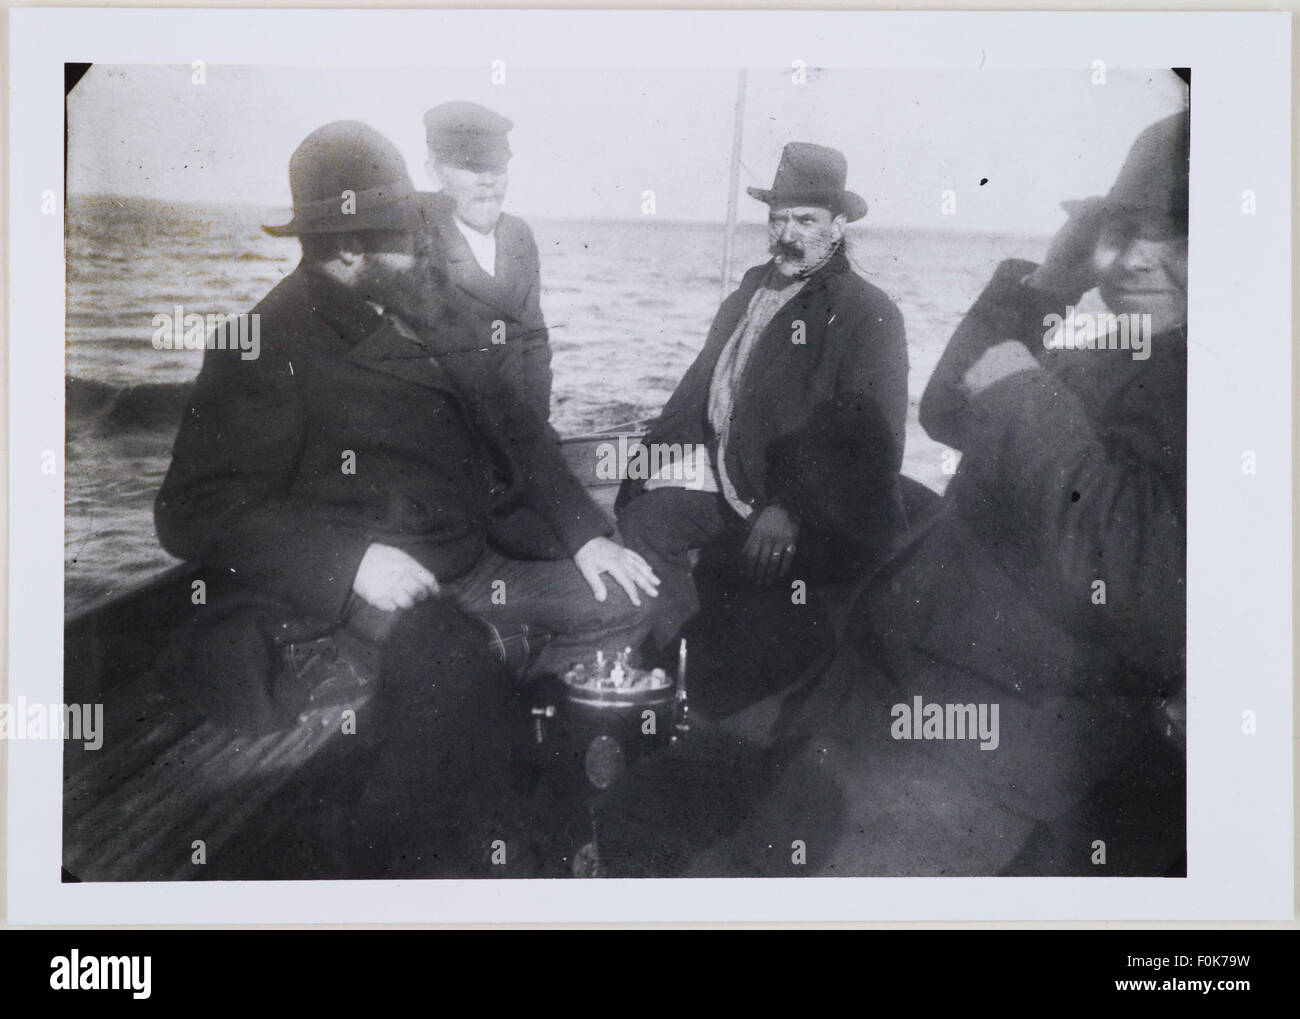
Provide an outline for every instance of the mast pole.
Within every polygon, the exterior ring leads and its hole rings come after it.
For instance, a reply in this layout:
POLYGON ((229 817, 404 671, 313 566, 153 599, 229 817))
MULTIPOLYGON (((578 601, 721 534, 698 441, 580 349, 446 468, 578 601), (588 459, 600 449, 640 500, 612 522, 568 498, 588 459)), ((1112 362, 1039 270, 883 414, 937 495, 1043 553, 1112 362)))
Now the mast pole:
POLYGON ((729 189, 721 273, 721 291, 719 303, 728 296, 730 291, 733 261, 741 153, 747 85, 747 70, 741 69, 739 73, 733 130, 732 149, 729 168, 729 189))

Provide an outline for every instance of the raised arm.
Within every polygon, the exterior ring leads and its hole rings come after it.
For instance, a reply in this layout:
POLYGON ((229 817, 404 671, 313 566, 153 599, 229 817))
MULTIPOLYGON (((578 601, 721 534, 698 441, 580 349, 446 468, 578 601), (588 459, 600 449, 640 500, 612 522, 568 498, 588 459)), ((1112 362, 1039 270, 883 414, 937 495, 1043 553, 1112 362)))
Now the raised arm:
POLYGON ((1176 672, 1184 644, 1186 375, 1184 351, 1171 351, 1169 356, 1136 374, 1129 385, 1142 387, 1125 401, 1123 414, 1107 414, 1087 405, 1084 396, 1059 374, 1040 369, 1019 372, 970 397, 965 415, 966 451, 952 491, 959 506, 1016 557, 1023 554, 1029 563, 1043 611, 1097 636, 1144 671, 1176 672), (1105 582, 1104 603, 1097 596, 1096 581, 1105 582))

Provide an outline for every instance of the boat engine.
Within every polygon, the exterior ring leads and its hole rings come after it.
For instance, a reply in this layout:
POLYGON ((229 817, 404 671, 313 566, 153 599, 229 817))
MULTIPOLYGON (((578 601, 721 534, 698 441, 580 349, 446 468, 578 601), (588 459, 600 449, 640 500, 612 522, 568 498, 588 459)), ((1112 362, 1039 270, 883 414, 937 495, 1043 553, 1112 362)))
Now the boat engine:
MULTIPOLYGON (((690 728, 686 680, 686 643, 681 641, 676 678, 669 676, 663 668, 641 669, 630 665, 630 647, 612 658, 599 651, 591 662, 576 662, 548 688, 552 696, 532 709, 536 743, 546 745, 582 801, 586 813, 599 795, 637 761, 685 737, 690 728)), ((573 871, 577 876, 593 876, 599 871, 592 844, 587 842, 574 854, 573 871)))

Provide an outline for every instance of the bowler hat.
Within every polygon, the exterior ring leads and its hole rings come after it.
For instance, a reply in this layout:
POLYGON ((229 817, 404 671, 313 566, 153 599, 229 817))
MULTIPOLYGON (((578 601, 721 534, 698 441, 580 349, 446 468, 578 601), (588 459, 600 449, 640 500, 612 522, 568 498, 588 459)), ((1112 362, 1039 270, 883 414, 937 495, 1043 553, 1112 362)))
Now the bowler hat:
POLYGON ((410 176, 400 153, 388 139, 362 122, 336 121, 315 130, 296 148, 288 164, 294 216, 288 224, 262 227, 266 232, 276 236, 363 231, 419 230, 422 225, 410 176))
POLYGON ((1071 214, 1084 207, 1093 207, 1109 212, 1134 212, 1155 213, 1171 219, 1185 218, 1188 211, 1189 181, 1189 118, 1185 111, 1163 119, 1145 128, 1133 144, 1114 184, 1106 196, 1060 203, 1071 214))
POLYGON ((426 112, 424 118, 428 149, 440 160, 452 165, 476 171, 503 169, 512 155, 506 135, 514 125, 509 119, 475 103, 456 101, 442 104, 426 112))
POLYGON ((867 214, 867 202, 855 193, 846 189, 847 163, 843 154, 835 149, 811 143, 791 142, 784 147, 771 189, 746 188, 751 196, 770 205, 808 205, 824 207, 837 214, 844 214, 849 221, 856 221, 867 214))

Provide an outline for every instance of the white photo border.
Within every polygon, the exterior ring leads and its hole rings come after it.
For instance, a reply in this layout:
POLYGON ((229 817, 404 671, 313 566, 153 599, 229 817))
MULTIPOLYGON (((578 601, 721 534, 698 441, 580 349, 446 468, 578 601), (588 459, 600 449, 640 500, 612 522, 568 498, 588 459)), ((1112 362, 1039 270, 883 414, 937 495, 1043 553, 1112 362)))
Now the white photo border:
POLYGON ((484 70, 502 58, 514 69, 543 66, 688 68, 820 66, 854 68, 1016 69, 1077 68, 1084 88, 1097 58, 1111 68, 1192 68, 1188 482, 1188 874, 1187 878, 885 878, 420 882, 282 882, 61 883, 62 746, 53 740, 8 743, 8 919, 11 924, 560 923, 799 921, 1269 922, 1292 919, 1291 118, 1290 15, 1286 13, 1176 13, 136 10, 18 9, 11 12, 9 701, 50 703, 62 700, 64 496, 62 476, 41 473, 42 452, 64 450, 64 218, 42 213, 42 191, 63 195, 63 63, 325 66, 419 66, 450 39, 456 65, 484 70), (1241 734, 1241 714, 1249 708, 1259 720, 1255 736, 1241 734), (1242 191, 1255 191, 1259 213, 1242 215, 1242 191), (1244 450, 1256 452, 1257 474, 1241 472, 1244 450))

